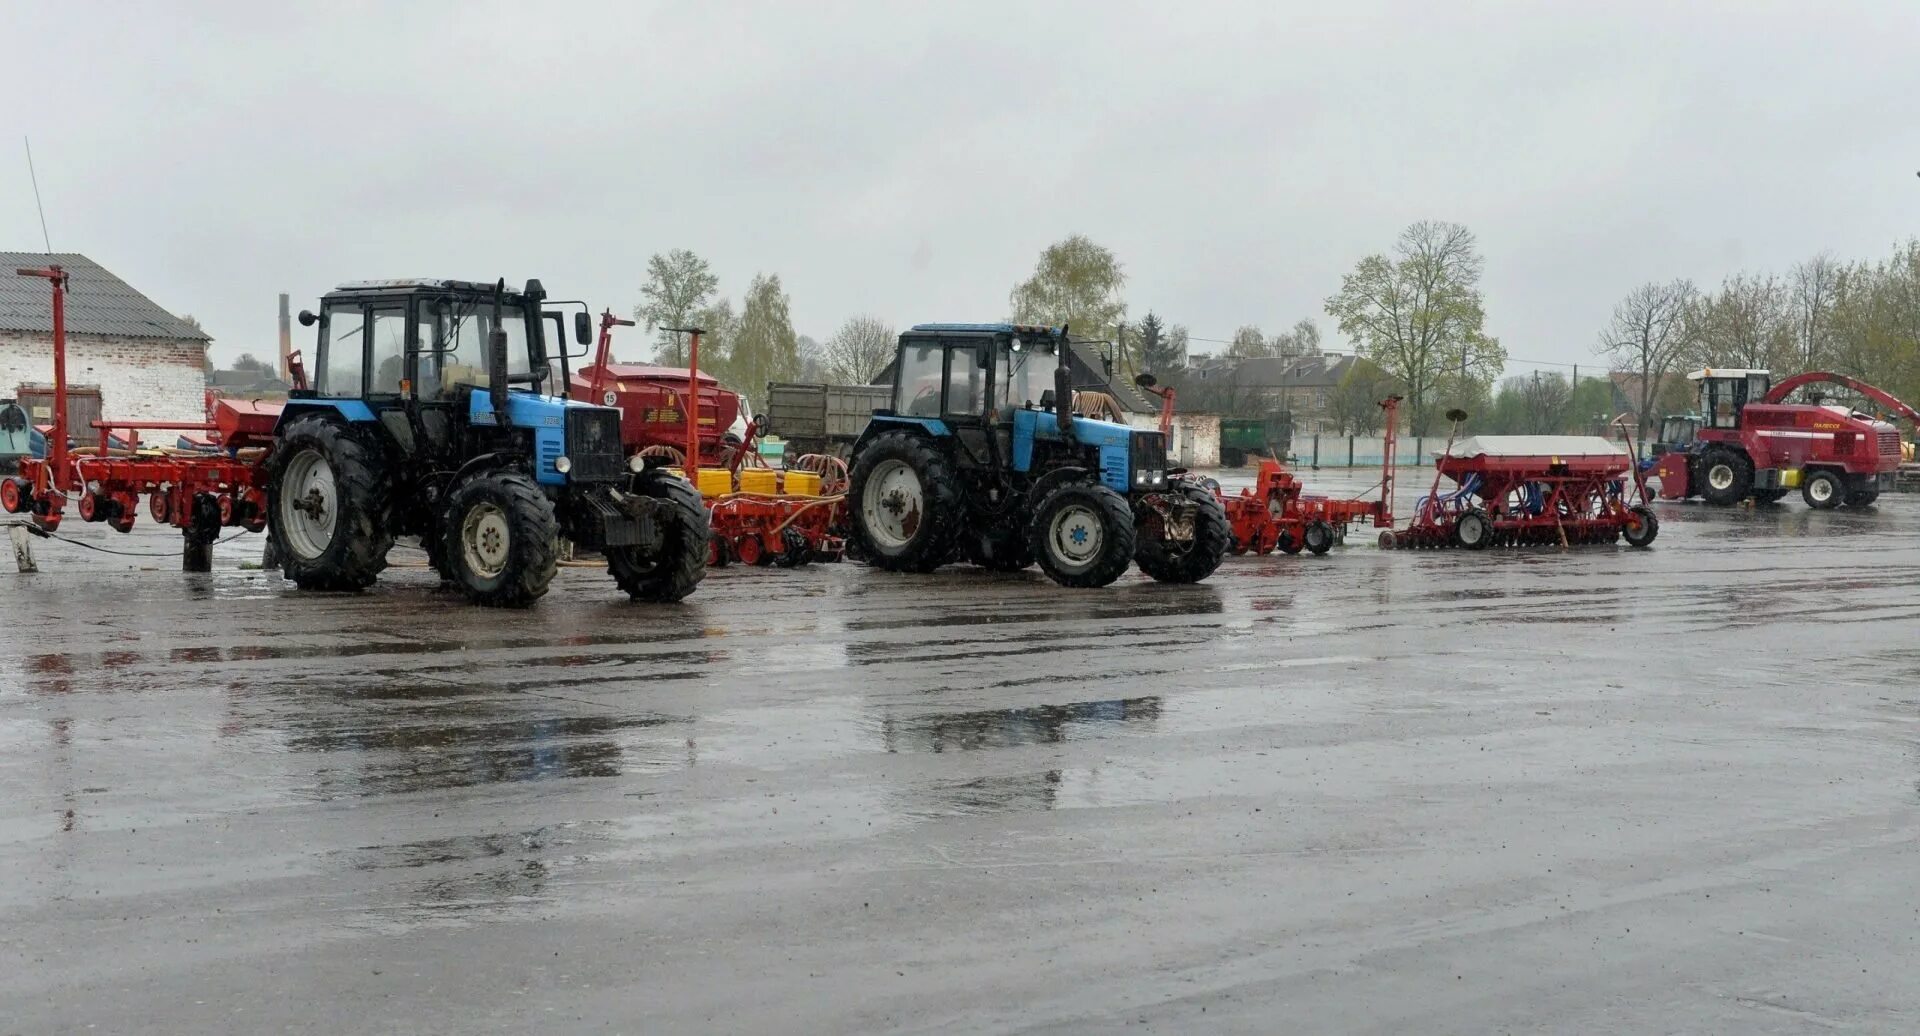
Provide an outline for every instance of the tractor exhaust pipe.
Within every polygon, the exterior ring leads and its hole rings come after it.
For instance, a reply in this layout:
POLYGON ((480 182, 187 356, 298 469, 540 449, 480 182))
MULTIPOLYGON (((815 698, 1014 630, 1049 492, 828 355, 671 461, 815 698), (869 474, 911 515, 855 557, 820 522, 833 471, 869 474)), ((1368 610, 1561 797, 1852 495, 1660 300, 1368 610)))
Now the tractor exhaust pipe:
POLYGON ((1070 341, 1068 337, 1068 325, 1063 324, 1061 328, 1054 387, 1055 409, 1058 430, 1063 439, 1072 439, 1072 380, 1069 357, 1070 341))
POLYGON ((488 336, 487 357, 489 398, 498 427, 506 427, 510 422, 508 411, 508 337, 502 325, 503 313, 504 277, 497 282, 492 305, 492 325, 488 336))

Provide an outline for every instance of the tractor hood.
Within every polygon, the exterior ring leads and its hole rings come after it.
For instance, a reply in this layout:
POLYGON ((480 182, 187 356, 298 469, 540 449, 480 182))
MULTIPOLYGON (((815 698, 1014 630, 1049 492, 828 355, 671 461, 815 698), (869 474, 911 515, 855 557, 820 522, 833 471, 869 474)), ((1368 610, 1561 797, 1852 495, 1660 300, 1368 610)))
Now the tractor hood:
MULTIPOLYGON (((527 392, 515 391, 508 395, 508 424, 519 427, 542 427, 559 428, 564 425, 564 413, 570 409, 612 410, 585 402, 527 392)), ((490 426, 497 423, 490 399, 486 393, 476 391, 469 395, 469 420, 474 426, 490 426)))

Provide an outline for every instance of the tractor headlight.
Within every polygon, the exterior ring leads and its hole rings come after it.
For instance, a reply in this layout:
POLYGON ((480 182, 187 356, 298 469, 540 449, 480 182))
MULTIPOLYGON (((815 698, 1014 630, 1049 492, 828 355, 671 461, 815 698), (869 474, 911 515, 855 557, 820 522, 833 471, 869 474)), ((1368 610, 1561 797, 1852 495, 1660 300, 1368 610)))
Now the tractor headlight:
POLYGON ((628 458, 627 465, 631 472, 638 473, 644 470, 645 466, 645 462, 643 458, 640 454, 636 453, 628 458))
POLYGON ((565 474, 571 471, 572 463, 569 457, 563 455, 556 458, 554 462, 554 467, 557 472, 561 474, 565 474))

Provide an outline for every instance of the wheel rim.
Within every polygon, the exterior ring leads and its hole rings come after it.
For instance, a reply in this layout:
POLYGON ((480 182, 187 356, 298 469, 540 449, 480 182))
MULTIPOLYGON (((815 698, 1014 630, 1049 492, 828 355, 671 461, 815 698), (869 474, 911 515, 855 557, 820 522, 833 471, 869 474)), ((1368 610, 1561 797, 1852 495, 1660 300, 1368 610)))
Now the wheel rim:
POLYGON ((1485 521, 1476 515, 1467 515, 1461 519, 1460 528, 1462 542, 1469 545, 1477 545, 1484 541, 1487 535, 1487 527, 1485 521))
POLYGON ((338 485, 329 461, 318 450, 307 450, 297 455, 288 466, 281 483, 280 510, 284 547, 302 560, 313 560, 323 554, 332 540, 338 513, 338 485))
POLYGON ((1709 468, 1707 480, 1709 485, 1716 490, 1724 491, 1731 488, 1734 482, 1734 472, 1730 465, 1723 463, 1718 463, 1709 468))
POLYGON ((1824 503, 1831 499, 1834 495, 1834 488, 1831 480, 1824 478, 1815 478, 1808 483, 1808 495, 1813 500, 1824 503))
POLYGON ((925 494, 919 476, 909 464, 900 460, 886 460, 877 465, 871 473, 864 488, 861 502, 863 519, 868 534, 880 548, 896 550, 907 546, 916 536, 923 514, 925 494))
POLYGON ((504 572, 507 566, 510 543, 509 525, 504 510, 491 503, 479 503, 467 511, 462 523, 461 536, 463 556, 469 569, 481 578, 494 578, 504 572))
POLYGON ((1097 513, 1089 505, 1069 504, 1056 513, 1049 524, 1048 541, 1052 556, 1065 568, 1077 569, 1087 567, 1099 556, 1104 540, 1104 529, 1097 513))

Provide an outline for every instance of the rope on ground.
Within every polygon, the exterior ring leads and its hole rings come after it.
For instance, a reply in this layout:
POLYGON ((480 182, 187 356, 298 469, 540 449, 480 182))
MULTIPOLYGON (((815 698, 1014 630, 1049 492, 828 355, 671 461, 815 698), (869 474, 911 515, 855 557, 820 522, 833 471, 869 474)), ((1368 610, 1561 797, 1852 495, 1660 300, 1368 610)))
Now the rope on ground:
MULTIPOLYGON (((111 555, 133 557, 179 557, 178 551, 160 552, 137 552, 116 550, 64 536, 30 525, 25 525, 31 534, 42 538, 55 540, 83 548, 111 555)), ((215 541, 213 547, 249 534, 246 530, 240 530, 222 539, 215 541)))

